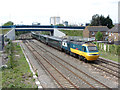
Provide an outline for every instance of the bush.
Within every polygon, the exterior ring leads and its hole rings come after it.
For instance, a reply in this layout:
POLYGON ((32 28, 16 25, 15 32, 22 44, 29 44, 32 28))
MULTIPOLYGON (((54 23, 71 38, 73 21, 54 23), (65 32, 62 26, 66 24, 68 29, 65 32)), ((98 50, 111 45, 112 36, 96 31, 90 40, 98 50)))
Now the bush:
POLYGON ((115 45, 115 54, 120 56, 120 45, 115 45))
POLYGON ((106 51, 104 49, 104 43, 96 43, 94 41, 94 45, 95 43, 97 47, 99 51, 103 51, 113 54, 118 55, 120 56, 120 45, 109 45, 109 49, 107 44, 106 47, 106 51), (99 47, 99 45, 100 45, 100 46, 99 47), (102 47, 101 48, 101 46, 102 46, 102 47))
POLYGON ((96 40, 102 40, 103 36, 103 34, 99 31, 98 31, 95 36, 96 40))
POLYGON ((8 64, 8 68, 12 68, 12 70, 15 65, 14 58, 14 46, 12 42, 13 41, 9 41, 8 45, 6 47, 5 45, 5 50, 8 55, 8 60, 9 58, 8 64))

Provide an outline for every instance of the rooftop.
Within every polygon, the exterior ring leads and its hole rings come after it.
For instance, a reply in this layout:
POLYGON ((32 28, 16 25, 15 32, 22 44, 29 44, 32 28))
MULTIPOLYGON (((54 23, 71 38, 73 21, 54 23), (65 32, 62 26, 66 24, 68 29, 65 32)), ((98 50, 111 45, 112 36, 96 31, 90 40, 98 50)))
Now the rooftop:
POLYGON ((90 31, 108 31, 109 30, 107 26, 88 26, 84 29, 88 29, 90 31))
POLYGON ((116 24, 113 28, 108 31, 111 32, 117 32, 118 33, 119 32, 120 34, 120 24, 116 24))

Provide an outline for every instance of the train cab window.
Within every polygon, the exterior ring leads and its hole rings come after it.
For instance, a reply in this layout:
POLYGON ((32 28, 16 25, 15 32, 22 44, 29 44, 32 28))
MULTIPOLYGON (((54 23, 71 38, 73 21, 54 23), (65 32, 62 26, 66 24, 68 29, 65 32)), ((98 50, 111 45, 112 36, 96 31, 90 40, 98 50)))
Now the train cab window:
POLYGON ((88 46, 88 50, 91 51, 97 51, 97 47, 95 46, 88 46))
POLYGON ((82 51, 86 52, 86 47, 84 45, 82 48, 82 51))

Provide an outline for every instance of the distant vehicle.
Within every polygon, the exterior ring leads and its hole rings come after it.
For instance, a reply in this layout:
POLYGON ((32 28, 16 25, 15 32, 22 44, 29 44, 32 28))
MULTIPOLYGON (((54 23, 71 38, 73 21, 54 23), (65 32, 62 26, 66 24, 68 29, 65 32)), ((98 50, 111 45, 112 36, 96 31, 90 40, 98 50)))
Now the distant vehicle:
POLYGON ((84 60, 85 62, 89 61, 93 61, 97 60, 97 59, 99 56, 99 52, 95 44, 89 42, 81 41, 67 40, 69 39, 60 38, 52 36, 45 35, 39 34, 35 34, 33 31, 32 34, 31 34, 33 38, 39 40, 44 43, 59 50, 63 51, 71 55, 79 58, 80 59, 84 60))

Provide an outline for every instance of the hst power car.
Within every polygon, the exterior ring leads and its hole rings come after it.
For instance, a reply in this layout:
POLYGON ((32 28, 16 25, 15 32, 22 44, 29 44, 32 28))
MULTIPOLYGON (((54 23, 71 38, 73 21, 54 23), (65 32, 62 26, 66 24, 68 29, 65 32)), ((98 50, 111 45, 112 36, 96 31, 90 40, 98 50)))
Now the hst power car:
POLYGON ((80 41, 70 40, 62 38, 60 38, 52 36, 45 35, 32 33, 32 37, 37 39, 38 40, 39 40, 44 43, 50 46, 65 52, 76 57, 80 57, 78 58, 86 61, 92 61, 97 60, 97 59, 99 56, 99 52, 95 44, 88 42, 80 41))

